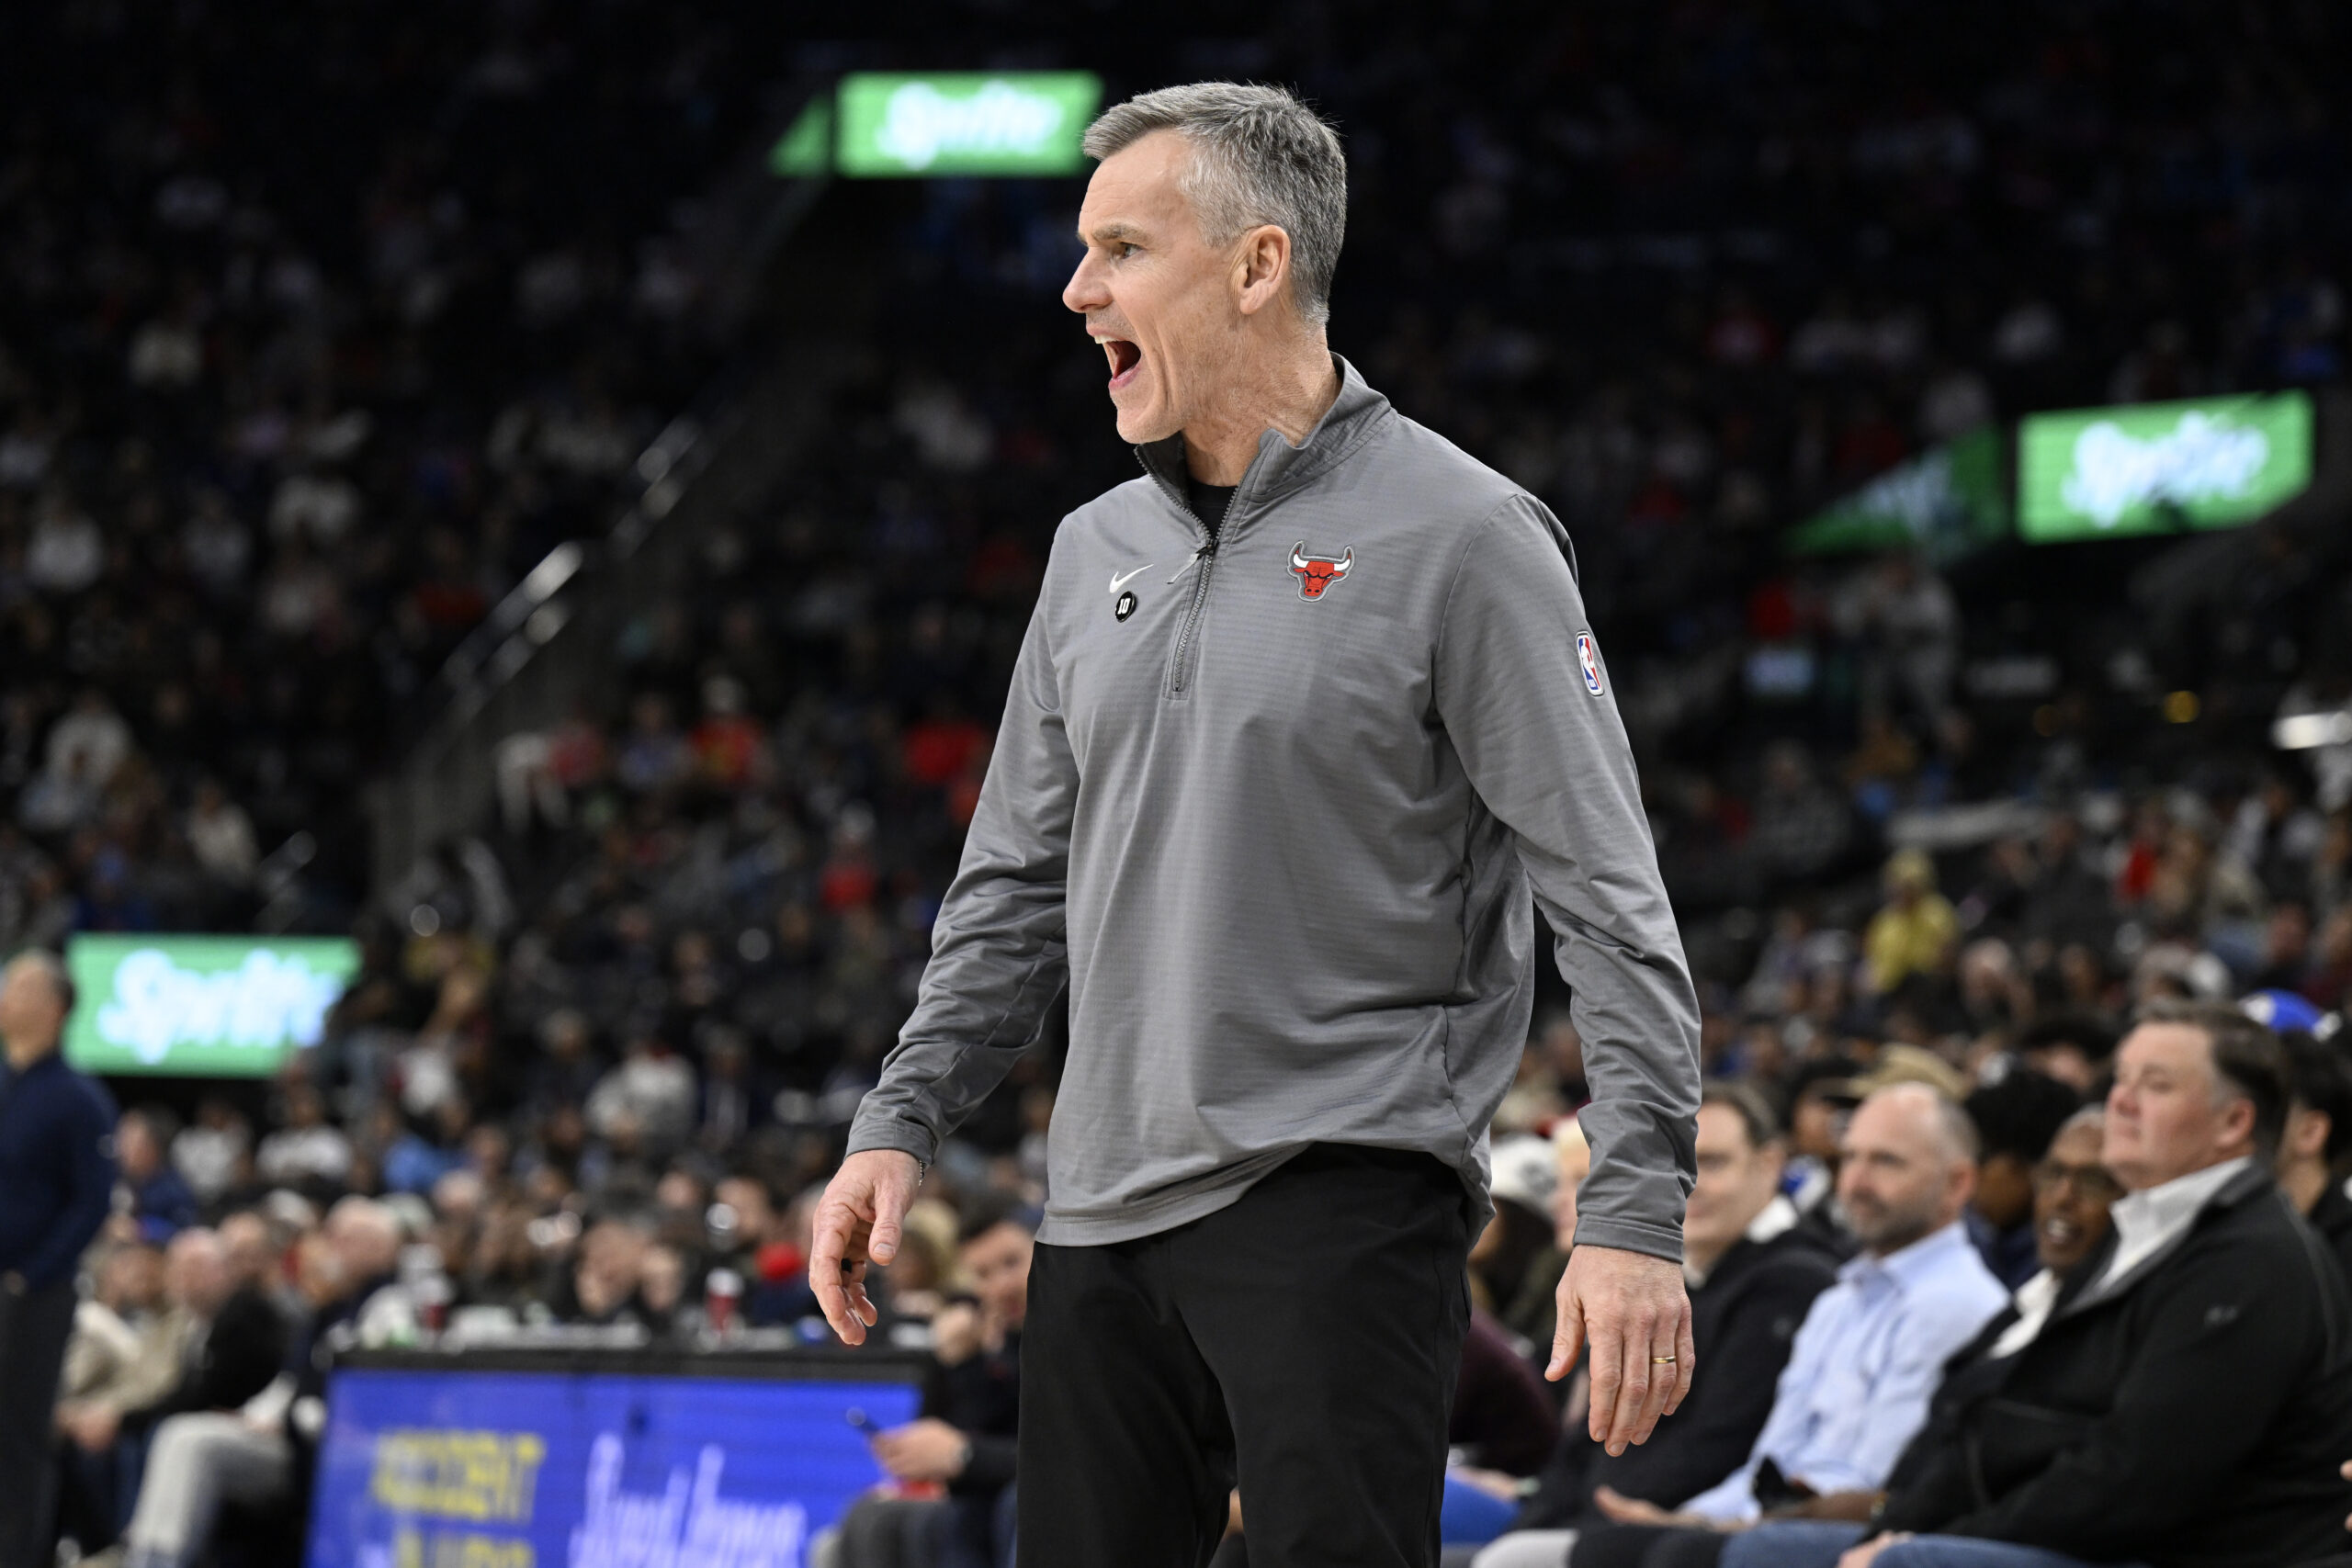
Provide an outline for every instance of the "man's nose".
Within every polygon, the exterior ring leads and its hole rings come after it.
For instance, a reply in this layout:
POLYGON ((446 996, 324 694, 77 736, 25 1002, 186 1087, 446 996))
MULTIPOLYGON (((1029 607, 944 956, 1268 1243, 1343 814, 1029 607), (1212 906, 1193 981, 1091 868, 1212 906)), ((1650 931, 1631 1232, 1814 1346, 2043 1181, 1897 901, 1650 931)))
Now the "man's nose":
POLYGON ((1102 285, 1091 254, 1081 256, 1061 297, 1066 308, 1081 314, 1107 306, 1109 302, 1108 291, 1102 285))

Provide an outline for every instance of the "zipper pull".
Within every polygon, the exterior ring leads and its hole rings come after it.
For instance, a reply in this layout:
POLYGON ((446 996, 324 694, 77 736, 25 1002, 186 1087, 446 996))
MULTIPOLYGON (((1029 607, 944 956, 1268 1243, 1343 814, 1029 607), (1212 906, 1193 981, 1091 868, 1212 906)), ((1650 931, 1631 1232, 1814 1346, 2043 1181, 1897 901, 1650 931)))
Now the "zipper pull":
POLYGON ((1213 537, 1196 548, 1189 558, 1167 581, 1167 585, 1172 585, 1202 560, 1214 556, 1216 548, 1216 540, 1213 537))

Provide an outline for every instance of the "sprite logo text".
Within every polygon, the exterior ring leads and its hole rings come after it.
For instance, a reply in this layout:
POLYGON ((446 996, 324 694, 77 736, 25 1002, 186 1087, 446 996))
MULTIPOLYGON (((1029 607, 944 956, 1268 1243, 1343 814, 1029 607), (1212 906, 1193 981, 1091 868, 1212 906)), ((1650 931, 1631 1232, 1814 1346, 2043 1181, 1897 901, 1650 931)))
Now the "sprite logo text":
POLYGON ((1002 81, 991 81, 968 96, 950 96, 928 83, 910 83, 891 92, 876 143, 882 151, 915 171, 930 167, 943 153, 1031 153, 1042 147, 1061 127, 1066 117, 1062 106, 1048 97, 1023 90, 1002 81))
POLYGON ((2245 492, 2270 459, 2270 442, 2260 429, 2230 425, 2202 412, 2188 412, 2170 434, 2137 439, 2109 421, 2089 424, 2075 439, 2073 466, 2062 486, 2064 501, 2103 528, 2112 527, 2132 507, 2164 502, 2182 505, 2233 498, 2245 492))
POLYGON ((207 973, 182 967, 160 948, 145 947, 128 953, 115 967, 111 992, 96 1003, 96 1032, 102 1042, 125 1049, 152 1067, 177 1045, 207 1044, 268 1053, 318 1043, 326 1014, 344 988, 344 976, 314 970, 303 958, 255 948, 235 968, 207 973))

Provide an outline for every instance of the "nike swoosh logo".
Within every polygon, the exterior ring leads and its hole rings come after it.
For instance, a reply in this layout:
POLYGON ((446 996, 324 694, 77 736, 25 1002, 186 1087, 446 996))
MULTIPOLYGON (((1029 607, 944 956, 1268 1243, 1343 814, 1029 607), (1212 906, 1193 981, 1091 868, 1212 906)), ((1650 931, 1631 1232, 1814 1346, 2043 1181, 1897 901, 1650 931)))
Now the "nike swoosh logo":
POLYGON ((1136 569, 1123 575, 1114 574, 1111 581, 1110 592, 1114 595, 1118 593, 1126 582, 1149 569, 1152 563, 1146 563, 1146 566, 1136 569))

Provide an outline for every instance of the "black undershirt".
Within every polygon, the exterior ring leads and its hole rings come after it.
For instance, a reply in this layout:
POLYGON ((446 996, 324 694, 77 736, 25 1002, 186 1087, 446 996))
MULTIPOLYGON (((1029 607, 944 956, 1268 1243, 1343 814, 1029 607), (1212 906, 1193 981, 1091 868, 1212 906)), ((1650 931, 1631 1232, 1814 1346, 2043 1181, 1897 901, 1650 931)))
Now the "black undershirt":
POLYGON ((1212 539, 1216 538, 1237 487, 1209 485, 1187 474, 1188 499, 1193 512, 1207 531, 1212 539))

